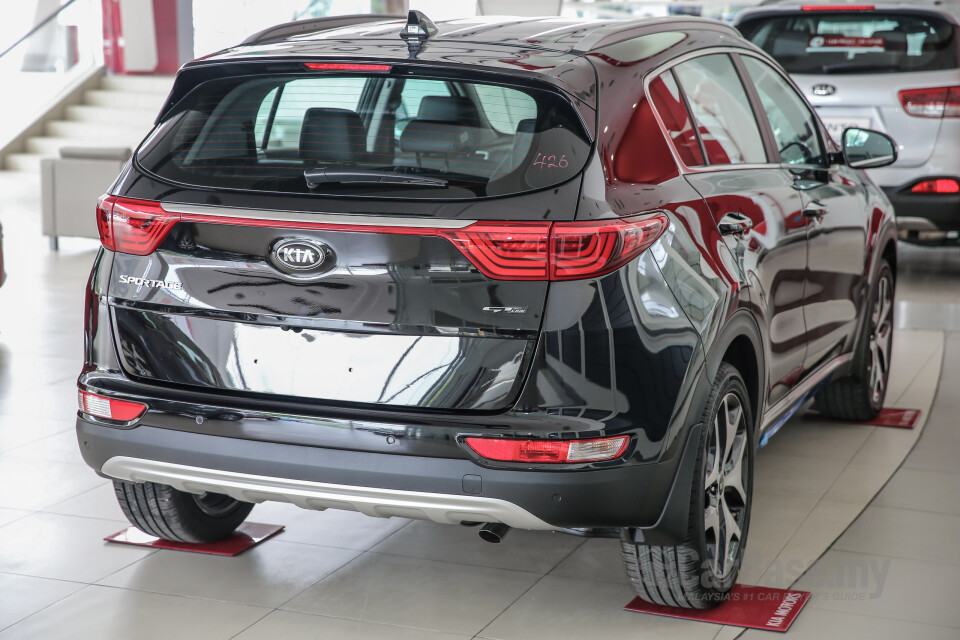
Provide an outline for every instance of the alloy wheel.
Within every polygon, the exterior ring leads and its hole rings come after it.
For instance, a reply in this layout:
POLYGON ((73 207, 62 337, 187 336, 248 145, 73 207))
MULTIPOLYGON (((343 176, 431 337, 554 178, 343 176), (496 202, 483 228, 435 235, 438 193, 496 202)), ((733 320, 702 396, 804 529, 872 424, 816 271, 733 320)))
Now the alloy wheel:
POLYGON ((878 405, 883 399, 889 371, 893 331, 892 321, 893 317, 892 283, 889 275, 885 273, 879 278, 877 286, 877 294, 872 311, 871 322, 872 329, 869 342, 870 356, 870 381, 871 401, 873 405, 878 405))
POLYGON ((733 570, 742 545, 748 506, 748 491, 749 465, 746 416, 741 400, 736 393, 729 392, 723 398, 708 437, 704 489, 704 530, 708 563, 717 579, 723 579, 733 570))

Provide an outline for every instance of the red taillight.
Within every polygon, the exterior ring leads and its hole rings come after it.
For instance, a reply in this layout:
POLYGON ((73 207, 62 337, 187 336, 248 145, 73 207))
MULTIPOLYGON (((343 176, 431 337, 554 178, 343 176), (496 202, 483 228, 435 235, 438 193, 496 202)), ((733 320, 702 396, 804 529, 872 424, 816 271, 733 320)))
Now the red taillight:
POLYGON ((629 442, 629 436, 618 436, 606 438, 583 440, 523 440, 502 438, 472 437, 465 438, 464 443, 481 457, 491 460, 513 462, 542 463, 571 463, 592 462, 617 458, 623 454, 629 442))
POLYGON ((440 232, 446 237, 483 273, 491 278, 510 280, 547 280, 549 271, 549 235, 551 224, 547 222, 519 223, 495 223, 479 222, 459 230, 440 232))
POLYGON ((875 5, 805 5, 801 7, 801 11, 871 11, 875 9, 875 5))
POLYGON ((138 418, 148 409, 145 404, 111 398, 84 391, 78 391, 79 410, 84 413, 96 417, 124 422, 128 422, 138 418))
POLYGON ((115 250, 115 245, 113 240, 112 225, 112 217, 113 205, 117 198, 107 195, 103 195, 98 199, 96 213, 96 218, 99 236, 102 244, 106 249, 115 250))
POLYGON ((304 67, 309 70, 324 71, 345 71, 368 72, 387 72, 391 70, 391 65, 352 63, 304 63, 304 67))
POLYGON ((493 279, 512 280, 567 280, 597 277, 613 271, 631 260, 648 248, 669 224, 665 216, 658 214, 644 219, 619 219, 591 222, 527 223, 502 223, 486 222, 476 223, 460 230, 440 232, 459 248, 483 274, 493 279))
POLYGON ((585 223, 556 223, 552 231, 551 280, 564 280, 594 277, 608 273, 627 263, 648 248, 660 235, 667 226, 667 219, 660 214, 637 222, 623 219, 585 223))
POLYGON ((434 236, 448 239, 487 277, 500 280, 566 280, 598 277, 611 272, 633 259, 649 247, 668 226, 668 219, 661 212, 644 218, 626 218, 585 222, 476 222, 459 229, 410 226, 390 226, 244 218, 192 213, 173 213, 163 210, 161 203, 105 196, 98 202, 98 224, 102 243, 110 250, 137 255, 147 255, 153 252, 177 221, 326 231, 434 236))
POLYGON ((955 179, 930 179, 919 182, 911 188, 911 193, 926 194, 955 194, 960 193, 960 182, 955 179))
POLYGON ((150 201, 104 196, 97 203, 97 221, 101 242, 105 248, 118 252, 142 256, 152 253, 179 219, 181 215, 164 211, 159 203, 150 201))
POLYGON ((960 86, 951 86, 949 87, 941 87, 905 90, 899 92, 899 99, 905 111, 912 116, 933 118, 950 117, 960 117, 960 86))

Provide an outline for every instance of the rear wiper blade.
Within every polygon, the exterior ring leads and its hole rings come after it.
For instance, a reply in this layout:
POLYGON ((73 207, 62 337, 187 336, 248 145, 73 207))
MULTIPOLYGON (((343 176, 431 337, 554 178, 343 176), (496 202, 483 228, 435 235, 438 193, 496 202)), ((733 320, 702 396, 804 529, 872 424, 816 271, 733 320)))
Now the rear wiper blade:
POLYGON ((304 174, 308 188, 312 189, 322 184, 339 183, 390 184, 400 184, 436 187, 444 187, 448 184, 447 180, 376 170, 345 169, 322 167, 305 169, 304 174))

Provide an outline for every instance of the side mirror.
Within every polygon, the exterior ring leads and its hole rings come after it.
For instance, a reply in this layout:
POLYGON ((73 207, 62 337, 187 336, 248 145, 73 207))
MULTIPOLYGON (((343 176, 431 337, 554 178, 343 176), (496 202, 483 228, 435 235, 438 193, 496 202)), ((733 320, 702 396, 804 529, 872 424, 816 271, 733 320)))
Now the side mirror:
POLYGON ((843 131, 842 140, 843 153, 846 164, 853 168, 863 169, 887 166, 895 162, 897 158, 896 143, 887 135, 876 131, 854 128, 848 128, 843 131))

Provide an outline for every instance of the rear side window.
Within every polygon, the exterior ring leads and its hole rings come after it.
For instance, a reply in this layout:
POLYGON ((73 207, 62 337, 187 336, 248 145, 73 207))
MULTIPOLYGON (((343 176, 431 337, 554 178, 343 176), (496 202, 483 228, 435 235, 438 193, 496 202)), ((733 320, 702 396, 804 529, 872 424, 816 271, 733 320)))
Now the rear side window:
POLYGON ((672 71, 667 71, 656 78, 651 82, 649 88, 651 99, 659 114, 673 142, 682 161, 689 167, 703 165, 704 161, 695 130, 673 74, 672 71))
POLYGON ((690 106, 709 164, 721 164, 766 163, 767 159, 760 131, 745 90, 730 58, 725 54, 714 54, 693 59, 676 66, 674 70, 690 106))
POLYGON ((823 12, 805 11, 764 16, 746 20, 738 26, 743 35, 775 58, 791 74, 892 73, 956 69, 958 65, 957 27, 939 17, 919 12, 900 13, 893 11, 823 12))
POLYGON ((186 96, 167 116, 137 153, 137 163, 150 173, 174 182, 194 186, 270 192, 455 199, 516 193, 554 186, 581 172, 590 151, 590 141, 572 105, 556 93, 544 89, 446 79, 383 75, 322 74, 224 78, 203 83, 186 96))

